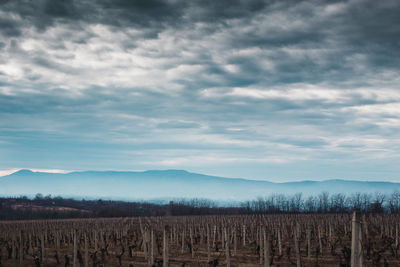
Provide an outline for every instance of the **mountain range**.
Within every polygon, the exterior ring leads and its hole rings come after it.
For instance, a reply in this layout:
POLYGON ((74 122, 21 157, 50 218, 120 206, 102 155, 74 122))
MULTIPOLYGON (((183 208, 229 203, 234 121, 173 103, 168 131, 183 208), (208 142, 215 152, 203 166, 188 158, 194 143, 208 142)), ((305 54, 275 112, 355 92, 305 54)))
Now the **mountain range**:
POLYGON ((310 195, 317 195, 322 192, 351 194, 356 192, 367 193, 381 192, 387 194, 400 189, 400 183, 345 180, 308 181, 276 183, 273 182, 235 178, 226 178, 193 173, 182 170, 155 170, 140 172, 96 171, 73 172, 63 174, 57 173, 35 172, 28 170, 21 170, 11 174, 0 177, 0 196, 26 196, 31 197, 37 194, 67 197, 93 199, 97 198, 119 200, 153 200, 157 199, 200 198, 233 201, 252 200, 258 197, 265 197, 274 193, 287 195, 301 193, 305 196, 310 195))

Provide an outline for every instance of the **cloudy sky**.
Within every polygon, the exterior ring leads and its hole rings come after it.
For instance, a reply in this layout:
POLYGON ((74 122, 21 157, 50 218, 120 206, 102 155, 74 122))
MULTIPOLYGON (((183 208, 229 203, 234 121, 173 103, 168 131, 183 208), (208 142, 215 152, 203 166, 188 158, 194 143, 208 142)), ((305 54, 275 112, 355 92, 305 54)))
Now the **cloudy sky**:
POLYGON ((190 171, 224 176, 281 181, 312 179, 319 180, 332 178, 400 181, 400 3, 396 0, 374 1, 336 1, 180 0, 36 0, 14 1, 0 0, 0 172, 22 168, 62 170, 111 170, 185 169, 190 171))

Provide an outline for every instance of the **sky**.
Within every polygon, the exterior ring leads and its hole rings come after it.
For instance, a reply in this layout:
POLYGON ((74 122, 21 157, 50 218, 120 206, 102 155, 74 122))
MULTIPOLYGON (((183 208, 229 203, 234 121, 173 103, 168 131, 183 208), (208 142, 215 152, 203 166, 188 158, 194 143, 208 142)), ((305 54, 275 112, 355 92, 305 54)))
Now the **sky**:
POLYGON ((182 0, 28 0, 14 1, 0 0, 0 174, 23 168, 59 172, 77 170, 125 170, 180 169, 207 174, 274 181, 345 179, 400 181, 400 2, 396 0, 375 1, 369 0, 334 1, 182 0))

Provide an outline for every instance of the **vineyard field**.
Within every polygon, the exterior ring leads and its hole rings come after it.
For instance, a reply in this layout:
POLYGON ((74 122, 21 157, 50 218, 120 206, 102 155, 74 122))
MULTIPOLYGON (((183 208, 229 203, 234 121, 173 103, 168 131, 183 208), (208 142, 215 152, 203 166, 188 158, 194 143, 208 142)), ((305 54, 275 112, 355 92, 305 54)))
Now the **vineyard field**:
MULTIPOLYGON (((330 215, 304 215, 297 215, 212 216, 158 217, 49 220, 21 221, 0 221, 1 266, 350 266, 352 223, 350 214, 330 215)), ((362 256, 365 266, 400 266, 399 243, 399 215, 361 215, 361 230, 362 256)))

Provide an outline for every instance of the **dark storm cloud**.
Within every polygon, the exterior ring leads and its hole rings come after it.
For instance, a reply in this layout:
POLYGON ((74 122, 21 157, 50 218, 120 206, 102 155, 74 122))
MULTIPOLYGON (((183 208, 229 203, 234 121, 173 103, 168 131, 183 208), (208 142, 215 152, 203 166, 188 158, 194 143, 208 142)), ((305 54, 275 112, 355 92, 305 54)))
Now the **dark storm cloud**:
MULTIPOLYGON (((23 18, 26 22, 33 23, 38 29, 43 30, 57 23, 73 24, 78 23, 84 23, 103 24, 115 26, 130 26, 161 27, 165 23, 172 24, 182 16, 182 3, 177 4, 166 1, 152 0, 137 0, 133 1, 125 0, 119 0, 115 1, 109 0, 87 1, 61 0, 40 0, 38 1, 2 1, 1 5, 2 10, 13 13, 23 18)), ((7 21, 7 23, 15 27, 11 21, 7 21)))
POLYGON ((0 19, 0 27, 2 34, 8 37, 10 37, 19 36, 21 33, 19 27, 20 29, 20 27, 19 23, 12 20, 13 19, 8 19, 3 17, 1 18, 0 19))
POLYGON ((254 12, 260 11, 267 4, 263 1, 242 1, 238 0, 232 1, 184 1, 180 0, 176 1, 146 0, 101 0, 85 1, 63 0, 42 0, 38 1, 1 1, 2 9, 6 11, 15 13, 34 22, 38 28, 44 28, 50 26, 56 21, 67 23, 79 21, 93 23, 98 23, 117 26, 128 26, 139 25, 152 27, 161 26, 157 24, 168 24, 175 25, 184 20, 189 21, 218 22, 225 19, 238 18, 249 16, 254 12))
MULTIPOLYGON (((336 2, 312 1, 162 1, 155 0, 80 1, 44 0, 40 1, 2 1, 1 9, 9 15, 1 18, 0 27, 5 36, 19 36, 24 27, 35 25, 37 29, 44 30, 58 22, 65 25, 94 24, 109 25, 123 30, 128 27, 148 30, 144 38, 157 38, 157 34, 168 28, 186 28, 190 31, 198 22, 205 23, 210 33, 227 31, 220 41, 229 49, 257 47, 268 50, 279 48, 294 48, 302 50, 304 54, 295 58, 286 51, 275 51, 267 56, 276 64, 276 71, 270 73, 275 76, 269 82, 299 82, 304 81, 319 82, 326 79, 340 80, 343 75, 347 75, 346 79, 350 79, 351 75, 358 74, 346 60, 358 60, 347 58, 355 54, 364 56, 363 63, 380 69, 386 67, 399 67, 399 59, 400 31, 398 26, 400 22, 398 14, 400 9, 396 1, 340 1, 336 2), (321 54, 310 55, 312 49, 321 54)), ((243 62, 243 69, 250 69, 254 75, 266 72, 257 66, 246 65, 246 58, 242 58, 243 62)), ((247 84, 260 77, 255 76, 242 81, 247 84)), ((126 43, 126 46, 135 46, 131 43, 126 43)), ((199 38, 195 32, 193 38, 199 38)), ((191 38, 190 33, 186 38, 191 38)))

